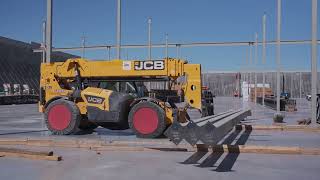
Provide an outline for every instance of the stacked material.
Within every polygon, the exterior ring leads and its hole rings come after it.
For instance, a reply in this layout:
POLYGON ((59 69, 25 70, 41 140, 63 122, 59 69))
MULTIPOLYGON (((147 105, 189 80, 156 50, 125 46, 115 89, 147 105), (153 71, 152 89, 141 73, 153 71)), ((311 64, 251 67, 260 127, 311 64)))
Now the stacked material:
POLYGON ((29 94, 31 95, 10 95, 4 96, 0 95, 0 105, 4 105, 17 104, 31 104, 38 103, 39 99, 39 96, 37 95, 33 95, 29 94))
POLYGON ((215 115, 209 116, 184 123, 175 122, 166 130, 165 134, 173 143, 177 145, 183 140, 187 141, 192 146, 196 144, 200 141, 204 144, 211 146, 216 144, 232 130, 234 126, 238 124, 241 120, 245 119, 247 116, 251 116, 251 110, 247 109, 238 109, 240 110, 230 111, 225 112, 215 115))
MULTIPOLYGON (((261 87, 257 87, 257 88, 251 88, 250 91, 250 101, 254 102, 256 97, 262 97, 263 95, 263 88, 261 87), (256 95, 255 93, 255 89, 256 89, 257 93, 256 95)), ((264 88, 265 90, 265 97, 268 96, 269 96, 273 95, 272 90, 271 88, 264 88)))

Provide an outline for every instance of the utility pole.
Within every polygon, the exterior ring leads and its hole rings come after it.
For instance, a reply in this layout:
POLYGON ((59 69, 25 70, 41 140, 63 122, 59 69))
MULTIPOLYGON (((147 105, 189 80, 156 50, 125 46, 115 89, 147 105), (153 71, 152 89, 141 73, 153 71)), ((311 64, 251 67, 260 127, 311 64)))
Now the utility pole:
POLYGON ((316 124, 317 120, 317 109, 316 105, 317 99, 317 74, 318 76, 317 69, 317 26, 317 0, 312 0, 312 62, 311 69, 312 75, 311 95, 311 100, 312 106, 311 104, 312 112, 311 116, 312 122, 311 120, 312 124, 316 124))
POLYGON ((176 44, 176 58, 178 59, 182 58, 179 56, 181 56, 181 52, 180 47, 181 49, 181 44, 176 44))
POLYGON ((251 90, 250 87, 251 89, 252 77, 252 45, 250 42, 249 47, 249 79, 248 88, 248 92, 252 91, 251 90))
MULTIPOLYGON (((266 14, 264 14, 263 17, 263 42, 262 46, 263 44, 262 55, 262 62, 263 66, 265 65, 266 61, 266 14)), ((265 104, 264 99, 265 101, 265 70, 263 70, 263 78, 262 76, 263 80, 263 89, 262 102, 263 107, 265 104)))
MULTIPOLYGON (((148 20, 148 60, 152 61, 150 60, 152 60, 151 53, 151 47, 152 49, 151 45, 152 47, 151 42, 151 28, 152 20, 150 17, 148 20)), ((149 90, 151 90, 151 82, 148 82, 149 86, 149 90)))
POLYGON ((245 80, 247 83, 248 85, 249 83, 249 76, 248 72, 249 68, 249 49, 250 48, 246 49, 246 64, 245 62, 246 68, 244 69, 245 71, 245 80))
POLYGON ((294 85, 293 87, 294 81, 293 82, 294 77, 294 73, 293 72, 289 73, 291 74, 290 78, 291 76, 290 80, 291 78, 290 85, 290 94, 292 98, 294 97, 293 94, 294 92, 293 91, 294 85))
POLYGON ((299 97, 302 98, 302 72, 299 72, 299 97))
POLYGON ((43 21, 42 26, 42 43, 41 45, 43 50, 42 53, 42 63, 44 63, 46 58, 46 21, 43 21))
POLYGON ((276 102, 277 110, 277 114, 280 114, 280 73, 281 55, 280 44, 281 26, 281 0, 277 0, 277 49, 276 54, 277 64, 276 62, 277 70, 276 86, 277 96, 277 104, 276 102))
POLYGON ((126 49, 126 60, 129 60, 129 55, 128 50, 130 49, 126 49))
POLYGON ((85 49, 86 37, 84 34, 81 38, 82 44, 82 59, 86 58, 85 57, 85 49))
POLYGON ((111 53, 110 50, 111 52, 111 47, 109 46, 107 47, 108 55, 108 60, 111 60, 111 53))
POLYGON ((166 45, 165 50, 165 57, 168 58, 168 34, 166 34, 165 37, 166 42, 165 42, 166 44, 165 47, 166 45))
POLYGON ((117 35, 116 35, 117 37, 117 59, 120 59, 121 57, 121 0, 117 0, 117 31, 116 29, 117 35))
POLYGON ((53 3, 52 5, 52 0, 47 0, 47 12, 46 35, 46 62, 50 63, 51 61, 52 44, 52 9, 53 3))
POLYGON ((254 79, 255 77, 255 83, 254 81, 255 85, 255 94, 254 99, 255 97, 254 101, 256 104, 257 100, 256 102, 257 92, 257 70, 258 54, 258 35, 259 34, 255 33, 255 60, 254 64, 255 74, 254 79))
POLYGON ((148 20, 148 60, 152 60, 151 53, 152 46, 151 41, 151 28, 152 20, 150 17, 148 20))

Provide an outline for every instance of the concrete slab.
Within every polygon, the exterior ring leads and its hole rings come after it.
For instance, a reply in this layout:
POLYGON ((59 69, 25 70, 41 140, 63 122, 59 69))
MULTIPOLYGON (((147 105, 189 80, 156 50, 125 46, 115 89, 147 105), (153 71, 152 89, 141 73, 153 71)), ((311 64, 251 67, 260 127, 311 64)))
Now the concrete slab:
MULTIPOLYGON (((142 179, 184 179, 257 179, 261 180, 280 179, 291 179, 295 180, 308 179, 308 180, 319 179, 320 156, 294 155, 272 155, 250 154, 234 154, 230 153, 218 154, 196 154, 188 152, 102 152, 101 156, 92 151, 81 149, 72 149, 52 148, 55 152, 63 156, 64 160, 60 162, 53 162, 11 158, 4 157, 0 158, 0 179, 33 179, 57 179, 61 180, 66 179, 75 179, 79 180, 84 179, 142 179), (189 164, 182 163, 189 159, 189 164)), ((139 141, 130 130, 118 131, 113 131, 102 128, 97 128, 95 133, 75 136, 53 136, 47 131, 44 123, 42 114, 37 112, 37 105, 33 104, 27 105, 18 105, 0 106, 0 138, 5 137, 25 137, 50 138, 62 140, 75 139, 102 139, 108 141, 118 140, 121 141, 139 141)), ((232 144, 260 145, 314 147, 320 149, 320 133, 272 131, 254 131, 236 134, 233 132, 229 135, 234 137, 223 139, 232 144)), ((229 97, 217 97, 215 100, 215 112, 217 113, 246 106, 252 107, 253 115, 243 122, 249 124, 262 124, 271 125, 274 111, 252 103, 243 103, 241 99, 229 97)), ((289 124, 296 124, 296 120, 309 117, 310 111, 310 106, 309 102, 303 99, 298 99, 298 112, 290 113, 286 113, 285 123, 289 124)), ((167 142, 169 140, 163 138, 155 141, 163 141, 167 142)), ((198 116, 195 112, 191 112, 194 117, 198 116)))
POLYGON ((152 179, 156 180, 165 179, 175 179, 180 180, 197 179, 250 179, 254 180, 287 179, 298 180, 305 179, 314 180, 318 179, 320 156, 284 155, 228 154, 214 155, 206 154, 198 161, 187 164, 182 163, 194 154, 193 153, 183 152, 104 152, 99 155, 92 151, 85 150, 61 149, 57 148, 53 150, 63 156, 64 160, 60 162, 55 162, 9 158, 4 157, 0 159, 0 179, 22 179, 29 180, 43 179, 54 180, 75 179, 79 180, 92 179, 134 179, 147 180, 152 179), (205 160, 210 161, 205 167, 200 167, 205 160))

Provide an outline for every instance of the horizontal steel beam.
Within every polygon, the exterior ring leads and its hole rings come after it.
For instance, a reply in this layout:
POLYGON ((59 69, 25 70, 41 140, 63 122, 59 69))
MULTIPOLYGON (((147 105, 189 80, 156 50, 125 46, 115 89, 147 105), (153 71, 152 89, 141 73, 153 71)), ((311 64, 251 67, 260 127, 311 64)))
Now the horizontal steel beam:
MULTIPOLYGON (((255 45, 255 42, 251 41, 243 41, 241 42, 204 42, 184 43, 169 43, 168 46, 169 48, 180 47, 200 47, 221 46, 242 46, 255 45)), ((84 49, 89 50, 103 50, 114 49, 118 47, 115 45, 94 45, 96 46, 76 47, 68 47, 56 48, 52 48, 52 51, 79 51, 84 49)), ((282 46, 283 45, 287 45, 306 44, 311 44, 311 40, 285 40, 281 41, 282 46)), ((145 44, 137 44, 133 45, 121 45, 121 48, 126 49, 135 48, 133 49, 142 48, 148 48, 149 46, 145 44)), ((167 44, 152 44, 152 48, 165 48, 167 44)), ((275 45, 277 41, 266 41, 267 46, 268 45, 275 45)), ((40 48, 38 49, 34 49, 34 52, 41 52, 44 50, 40 48)), ((262 42, 258 42, 258 45, 262 45, 262 42)), ((318 40, 318 44, 320 44, 320 40, 318 40)))
POLYGON ((201 118, 195 120, 191 120, 185 123, 180 123, 176 121, 168 128, 164 134, 175 144, 179 144, 184 138, 190 144, 195 144, 198 140, 198 134, 197 130, 198 126, 197 123, 199 123, 203 121, 207 121, 206 122, 210 119, 212 120, 213 119, 217 121, 222 119, 232 114, 234 112, 232 111, 228 111, 214 115, 201 118))
POLYGON ((228 112, 221 113, 217 115, 210 116, 198 119, 199 120, 190 121, 186 126, 182 126, 180 130, 181 132, 182 130, 181 136, 182 134, 182 139, 185 139, 189 144, 194 145, 198 142, 199 138, 201 135, 201 131, 199 131, 199 128, 207 123, 212 123, 217 122, 235 113, 240 112, 238 111, 226 111, 228 112))
POLYGON ((202 134, 199 138, 199 140, 203 142, 205 144, 210 146, 215 145, 233 129, 235 125, 236 125, 242 120, 247 117, 251 115, 251 111, 249 110, 243 110, 225 118, 225 119, 222 120, 214 123, 209 122, 199 128, 199 132, 202 132, 202 134))
POLYGON ((174 122, 173 125, 168 128, 165 134, 173 143, 178 144, 183 140, 186 140, 190 145, 194 145, 200 140, 207 145, 214 145, 219 141, 237 124, 246 117, 251 115, 251 111, 248 109, 244 110, 230 111, 215 115, 191 121, 184 123, 174 122))

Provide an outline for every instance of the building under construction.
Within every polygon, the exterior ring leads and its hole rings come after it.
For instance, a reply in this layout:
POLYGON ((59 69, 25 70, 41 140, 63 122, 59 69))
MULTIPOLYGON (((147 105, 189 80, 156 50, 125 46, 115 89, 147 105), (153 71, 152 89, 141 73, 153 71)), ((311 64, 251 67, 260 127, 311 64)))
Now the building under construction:
MULTIPOLYGON (((22 93, 23 90, 27 91, 31 94, 33 93, 37 94, 39 87, 39 70, 42 57, 42 53, 34 53, 33 50, 38 48, 42 45, 34 42, 28 43, 0 36, 0 92, 4 93, 6 92, 14 94, 14 89, 20 89, 22 93)), ((208 86, 215 96, 233 96, 238 88, 237 79, 237 72, 217 72, 213 71, 211 72, 207 72, 203 74, 203 79, 204 85, 208 86)), ((291 93, 291 97, 302 98, 311 93, 311 72, 291 71, 293 72, 282 72, 283 77, 281 82, 282 84, 284 78, 284 91, 291 93)), ((276 92, 276 72, 266 72, 266 83, 269 84, 273 91, 276 92)), ((62 61, 76 56, 71 54, 60 52, 54 52, 52 58, 53 62, 62 61)), ((241 73, 241 80, 247 80, 254 84, 254 73, 251 73, 251 82, 248 74, 241 73)), ((262 83, 262 73, 257 73, 257 83, 262 83)), ((156 83, 150 88, 157 88, 163 84, 156 83)))
MULTIPOLYGON (((34 53, 33 50, 40 47, 40 44, 33 42, 29 43, 23 42, 0 36, 0 91, 3 94, 20 94, 24 92, 26 94, 37 94, 39 90, 39 81, 41 57, 42 53, 34 53)), ((70 54, 59 52, 54 52, 52 60, 57 61, 63 61, 69 58, 78 57, 70 54)))

